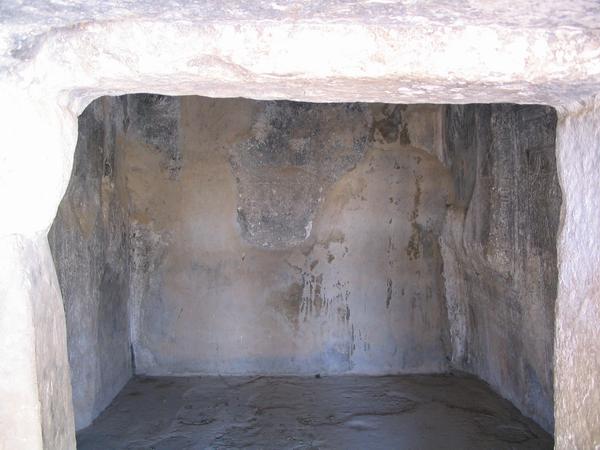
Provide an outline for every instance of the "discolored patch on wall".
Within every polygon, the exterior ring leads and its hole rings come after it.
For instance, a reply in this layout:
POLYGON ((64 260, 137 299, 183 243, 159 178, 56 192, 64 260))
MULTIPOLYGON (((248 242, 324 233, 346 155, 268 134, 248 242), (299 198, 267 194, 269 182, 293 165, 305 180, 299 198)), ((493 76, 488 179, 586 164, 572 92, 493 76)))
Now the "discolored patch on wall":
POLYGON ((382 139, 386 144, 398 142, 403 145, 411 145, 407 122, 403 120, 402 113, 407 109, 407 105, 382 105, 380 116, 384 117, 378 118, 374 123, 373 132, 375 140, 376 138, 382 139))
POLYGON ((372 115, 368 106, 361 104, 313 104, 283 101, 261 103, 252 124, 248 138, 232 147, 230 161, 235 176, 238 193, 238 220, 244 240, 256 246, 275 248, 297 245, 305 240, 310 234, 311 222, 324 193, 331 184, 360 161, 366 152, 371 141, 372 115))
POLYGON ((412 230, 409 241, 406 247, 406 254, 410 260, 415 260, 419 258, 421 254, 421 227, 416 223, 414 222, 411 224, 412 230))
POLYGON ((145 143, 151 151, 158 152, 161 156, 161 169, 171 181, 178 178, 183 164, 180 141, 180 98, 152 94, 126 96, 122 98, 123 105, 125 112, 125 133, 131 139, 145 143))
POLYGON ((286 289, 272 291, 267 300, 267 305, 280 315, 285 318, 292 328, 297 331, 303 302, 303 295, 304 287, 302 283, 294 282, 286 289))

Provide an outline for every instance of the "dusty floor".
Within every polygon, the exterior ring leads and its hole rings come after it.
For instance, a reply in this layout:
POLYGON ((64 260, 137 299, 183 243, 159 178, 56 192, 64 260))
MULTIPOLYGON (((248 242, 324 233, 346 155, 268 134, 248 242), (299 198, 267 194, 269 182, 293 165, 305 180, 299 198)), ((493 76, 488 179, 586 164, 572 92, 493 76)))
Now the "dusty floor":
POLYGON ((137 378, 131 380, 109 407, 91 426, 78 432, 78 449, 219 449, 224 448, 285 449, 534 449, 552 448, 552 438, 534 423, 520 414, 512 405, 492 392, 487 385, 471 377, 453 376, 393 376, 385 377, 340 376, 336 377, 179 377, 137 378))

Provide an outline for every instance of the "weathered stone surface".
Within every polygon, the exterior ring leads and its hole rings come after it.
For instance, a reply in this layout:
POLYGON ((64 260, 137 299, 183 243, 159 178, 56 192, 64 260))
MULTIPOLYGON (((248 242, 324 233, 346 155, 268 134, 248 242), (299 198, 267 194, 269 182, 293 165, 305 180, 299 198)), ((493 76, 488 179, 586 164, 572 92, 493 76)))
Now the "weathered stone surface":
MULTIPOLYGON (((0 241, 0 253, 3 257, 0 266, 0 282, 2 286, 0 293, 0 350, 2 354, 3 362, 0 366, 0 394, 3 400, 0 406, 0 423, 3 430, 0 434, 0 447, 21 449, 32 448, 42 448, 43 443, 39 395, 37 381, 35 338, 32 303, 29 296, 37 295, 35 274, 28 271, 32 266, 32 254, 36 253, 28 246, 28 242, 20 236, 4 236, 0 241), (32 286, 33 290, 23 289, 28 286, 32 286)), ((64 395, 70 390, 70 383, 62 386, 64 395)))
POLYGON ((0 446, 13 449, 75 448, 75 441, 63 309, 45 233, 56 211, 56 206, 63 193, 63 181, 67 180, 72 155, 64 149, 76 144, 76 115, 53 102, 42 99, 33 103, 30 97, 18 91, 0 89, 0 116, 6 141, 1 154, 0 196, 6 208, 0 227, 1 244, 0 259, 0 297, 2 320, 0 324, 2 371, 0 378, 0 446), (28 174, 22 173, 19 168, 29 167, 28 174), (31 123, 40 125, 32 130, 31 123))
MULTIPOLYGON (((442 228, 450 184, 449 174, 432 154, 441 146, 440 107, 392 107, 384 105, 317 105, 187 97, 169 117, 178 121, 180 169, 176 178, 165 164, 173 153, 166 142, 158 145, 140 137, 132 122, 118 142, 124 157, 132 227, 131 310, 133 344, 137 373, 180 374, 189 373, 270 374, 438 372, 447 369, 447 317, 443 300, 440 255, 437 240, 442 228), (410 147, 411 136, 426 149, 410 147)), ((162 121, 173 100, 164 100, 162 110, 147 111, 146 125, 162 121)), ((123 99, 129 106, 146 101, 129 95, 123 99)))
POLYGON ((5 448, 74 448, 75 442, 69 369, 66 352, 66 330, 58 285, 45 232, 33 237, 11 236, 0 238, 0 254, 5 255, 12 264, 0 264, 0 278, 3 288, 0 292, 0 337, 0 348, 4 356, 0 371, 0 393, 5 400, 0 405, 0 447, 5 448), (60 349, 54 352, 48 349, 60 349))
POLYGON ((132 374, 127 301, 129 297, 129 250, 127 205, 123 191, 124 179, 117 159, 122 156, 116 153, 115 137, 117 129, 122 129, 123 115, 120 104, 113 99, 105 98, 93 103, 80 118, 78 139, 71 181, 48 236, 61 288, 67 324, 67 338, 73 390, 73 404, 77 429, 88 425, 112 400, 132 374))
POLYGON ((103 413, 92 426, 78 433, 79 450, 101 450, 132 447, 180 449, 188 447, 205 448, 246 448, 277 449, 314 447, 329 448, 381 450, 404 448, 424 450, 457 449, 497 450, 548 450, 553 448, 553 439, 531 420, 523 416, 507 401, 501 398, 482 381, 468 376, 413 375, 380 377, 346 375, 316 379, 311 377, 137 377, 131 380, 108 410, 103 413))
POLYGON ((167 94, 197 94, 217 97, 242 96, 265 99, 281 98, 316 101, 382 101, 398 103, 432 102, 505 101, 555 104, 595 93, 600 81, 600 35, 594 17, 600 12, 597 5, 584 0, 569 2, 525 2, 518 5, 507 0, 494 0, 483 3, 429 2, 371 2, 334 0, 308 4, 297 2, 276 3, 265 0, 227 2, 226 6, 213 2, 195 3, 172 1, 159 5, 149 0, 128 3, 125 9, 120 2, 103 2, 101 7, 86 0, 50 5, 34 0, 26 4, 13 0, 4 2, 0 11, 4 26, 0 38, 0 61, 6 75, 23 74, 13 79, 17 84, 60 92, 72 92, 71 99, 83 110, 83 105, 99 95, 132 92, 157 92, 167 94))
POLYGON ((23 246, 28 259, 33 256, 37 264, 36 270, 30 274, 30 280, 35 287, 31 300, 33 308, 33 322, 35 326, 35 347, 37 388, 39 396, 41 419, 41 431, 44 448, 51 449, 71 448, 74 443, 74 424, 73 420, 74 412, 71 393, 71 389, 64 389, 70 382, 69 366, 65 352, 57 355, 47 351, 48 348, 66 348, 67 342, 65 317, 63 312, 58 279, 53 269, 52 255, 46 238, 42 233, 37 240, 38 249, 26 241, 23 246))
MULTIPOLYGON (((230 149, 233 174, 237 183, 238 199, 237 216, 243 237, 249 242, 264 247, 283 247, 300 243, 309 237, 316 209, 322 198, 322 193, 343 174, 352 168, 362 159, 372 138, 373 128, 371 113, 365 105, 355 104, 311 104, 284 101, 261 103, 253 114, 249 138, 235 145, 230 149)), ((392 131, 401 126, 401 120, 390 124, 392 131)), ((397 141, 397 135, 390 138, 397 141)))
POLYGON ((597 180, 600 167, 600 99, 596 98, 580 105, 573 105, 573 111, 561 111, 559 118, 559 131, 557 142, 557 155, 563 198, 563 205, 561 213, 561 230, 558 245, 558 292, 556 310, 555 365, 555 387, 556 445, 559 449, 580 448, 598 448, 600 441, 600 253, 599 235, 600 225, 597 202, 600 197, 600 185, 597 180))
MULTIPOLYGON (((181 148, 179 135, 180 99, 176 97, 146 94, 123 97, 120 103, 124 112, 123 127, 130 134, 163 155, 161 163, 161 168, 168 171, 169 179, 176 179, 181 169, 181 148)), ((106 117, 107 120, 115 120, 111 117, 106 117)), ((114 142, 112 152, 116 151, 114 142)))
POLYGON ((447 106, 446 121, 446 159, 454 178, 456 197, 444 238, 444 265, 454 364, 483 378, 527 414, 533 416, 548 430, 553 430, 553 370, 554 311, 557 281, 556 239, 561 201, 556 169, 555 148, 556 113, 552 108, 539 106, 494 105, 447 106))

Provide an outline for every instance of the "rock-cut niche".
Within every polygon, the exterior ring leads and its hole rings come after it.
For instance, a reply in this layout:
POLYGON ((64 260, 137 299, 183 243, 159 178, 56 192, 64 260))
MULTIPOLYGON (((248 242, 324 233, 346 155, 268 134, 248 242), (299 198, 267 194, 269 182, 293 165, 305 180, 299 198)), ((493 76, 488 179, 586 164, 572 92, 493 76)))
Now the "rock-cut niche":
POLYGON ((64 301, 76 427, 88 426, 133 375, 370 374, 446 373, 458 369, 478 376, 550 432, 553 426, 552 360, 556 282, 556 237, 561 197, 556 174, 555 147, 556 112, 540 105, 401 105, 352 103, 322 104, 139 94, 97 99, 82 113, 71 181, 49 235, 64 301))

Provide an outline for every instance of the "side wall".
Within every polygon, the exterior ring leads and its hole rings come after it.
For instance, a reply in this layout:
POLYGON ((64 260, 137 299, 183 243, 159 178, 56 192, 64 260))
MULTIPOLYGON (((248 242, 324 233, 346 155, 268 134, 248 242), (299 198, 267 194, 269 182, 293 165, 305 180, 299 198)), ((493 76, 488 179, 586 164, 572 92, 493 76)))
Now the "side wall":
POLYGON ((561 214, 561 229, 558 244, 559 278, 556 314, 555 387, 556 448, 562 450, 577 448, 586 449, 600 449, 600 217, 598 206, 600 195, 600 100, 596 98, 585 103, 573 105, 573 110, 563 112, 559 120, 557 132, 557 152, 560 180, 564 198, 561 214))
POLYGON ((79 118, 79 133, 70 183, 48 236, 62 292, 67 325, 67 340, 73 392, 73 402, 77 429, 87 426, 112 400, 132 374, 127 301, 129 296, 128 245, 128 218, 120 196, 122 181, 119 175, 115 143, 116 129, 122 120, 117 100, 106 97, 93 102, 79 118))
POLYGON ((0 120, 3 125, 4 144, 1 151, 0 197, 6 212, 0 222, 0 399, 0 448, 20 450, 56 449, 75 450, 75 438, 64 312, 57 280, 46 235, 65 188, 71 163, 71 150, 75 148, 77 119, 74 114, 58 105, 55 98, 46 91, 41 98, 33 98, 30 90, 24 92, 13 86, 1 85, 0 90, 0 120))
POLYGON ((526 414, 534 418, 549 431, 553 431, 553 369, 554 309, 558 277, 557 268, 556 243, 561 197, 557 176, 555 153, 556 112, 548 106, 484 105, 448 106, 446 112, 446 159, 453 175, 457 197, 451 210, 443 241, 444 263, 454 366, 473 373, 487 381, 526 414))
POLYGON ((451 185, 449 174, 434 155, 441 145, 439 106, 394 106, 355 104, 321 104, 134 95, 124 97, 128 128, 118 139, 119 151, 123 152, 130 204, 132 246, 131 287, 132 335, 137 373, 159 374, 214 373, 231 374, 269 373, 274 374, 436 372, 447 370, 448 332, 438 240, 442 228, 451 185))

